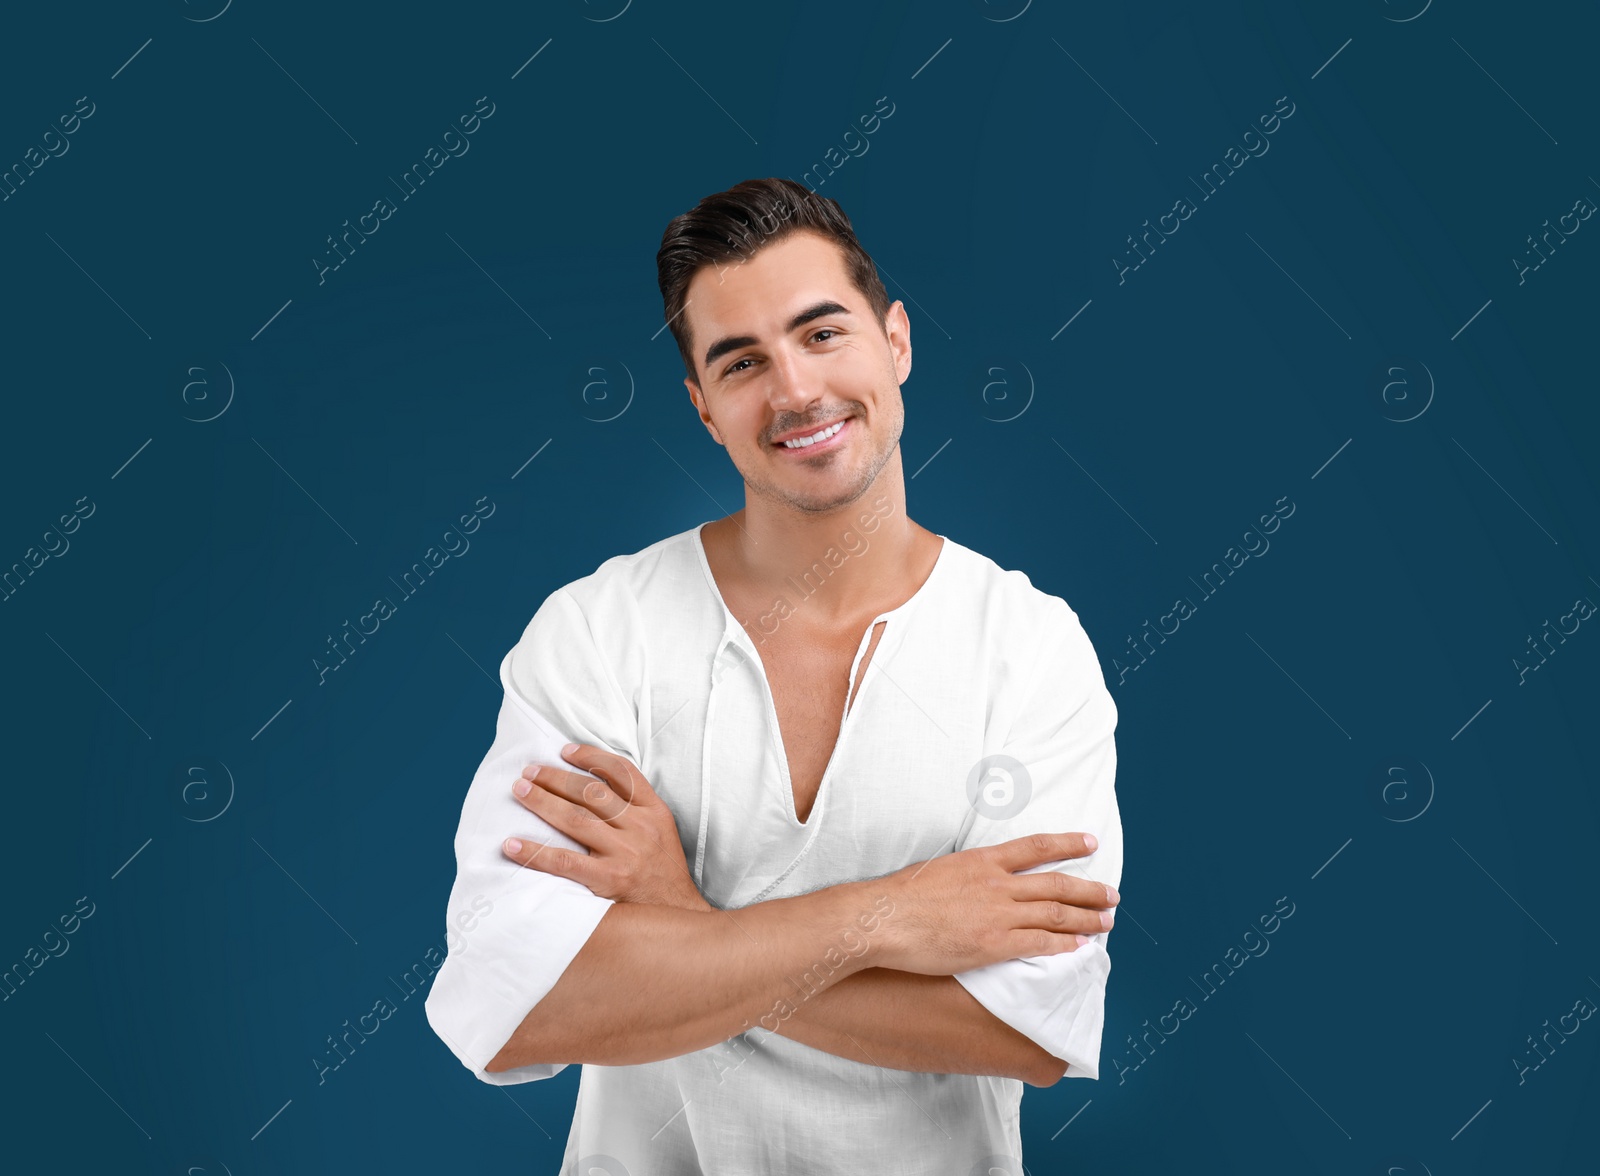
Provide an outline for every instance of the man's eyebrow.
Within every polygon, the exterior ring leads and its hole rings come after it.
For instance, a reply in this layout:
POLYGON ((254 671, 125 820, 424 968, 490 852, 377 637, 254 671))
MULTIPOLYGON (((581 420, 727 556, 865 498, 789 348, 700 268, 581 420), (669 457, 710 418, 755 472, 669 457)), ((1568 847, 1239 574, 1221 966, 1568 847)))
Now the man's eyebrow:
MULTIPOLYGON (((786 325, 785 333, 791 332, 804 324, 820 317, 836 315, 850 316, 851 312, 848 308, 832 300, 822 300, 795 315, 786 325)), ((707 368, 724 354, 742 347, 754 345, 759 342, 754 336, 730 336, 719 340, 710 345, 705 355, 704 364, 707 368)))

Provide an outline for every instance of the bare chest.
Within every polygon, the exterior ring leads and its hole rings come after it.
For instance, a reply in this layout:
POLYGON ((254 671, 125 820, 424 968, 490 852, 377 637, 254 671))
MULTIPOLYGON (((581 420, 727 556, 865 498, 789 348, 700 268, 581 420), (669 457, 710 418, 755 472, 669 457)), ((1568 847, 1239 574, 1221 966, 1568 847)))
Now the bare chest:
POLYGON ((782 746, 787 761, 796 817, 802 824, 807 821, 841 731, 847 696, 853 707, 854 691, 858 691, 887 622, 877 622, 852 682, 850 673, 863 631, 848 631, 844 637, 821 641, 796 635, 783 639, 771 636, 757 643, 778 718, 782 746))

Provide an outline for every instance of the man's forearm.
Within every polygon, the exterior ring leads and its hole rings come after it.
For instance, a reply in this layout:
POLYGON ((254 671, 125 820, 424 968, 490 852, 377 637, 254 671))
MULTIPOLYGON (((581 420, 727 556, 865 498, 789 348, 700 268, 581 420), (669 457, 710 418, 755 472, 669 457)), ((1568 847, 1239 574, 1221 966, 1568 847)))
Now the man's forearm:
POLYGON ((778 1033, 840 1057, 882 1067, 910 1071, 991 1075, 1017 1078, 1036 1086, 1047 1086, 1063 1076, 1067 1064, 992 1014, 952 976, 932 976, 872 966, 852 974, 798 1005, 795 1012, 780 1023, 778 1033))
POLYGON ((528 1013, 486 1069, 493 1073, 536 1063, 640 1064, 679 1056, 725 1041, 771 1014, 776 1003, 814 989, 813 997, 872 963, 865 948, 854 955, 854 944, 872 940, 882 920, 893 917, 893 906, 870 882, 846 884, 791 898, 771 900, 733 911, 694 911, 665 906, 619 903, 609 909, 553 987, 528 1013))

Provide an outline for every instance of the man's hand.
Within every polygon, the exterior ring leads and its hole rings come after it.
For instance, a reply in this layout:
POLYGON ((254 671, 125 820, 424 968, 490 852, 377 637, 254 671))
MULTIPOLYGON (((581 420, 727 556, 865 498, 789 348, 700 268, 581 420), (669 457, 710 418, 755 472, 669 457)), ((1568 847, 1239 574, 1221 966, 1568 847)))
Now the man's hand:
POLYGON ((953 852, 891 873, 874 882, 894 903, 894 914, 884 920, 885 934, 877 943, 877 966, 930 975, 952 975, 999 961, 1074 951, 1096 933, 1110 929, 1120 895, 1106 884, 1056 871, 1021 873, 1037 865, 1087 856, 1098 846, 1091 834, 1038 832, 994 845, 953 852))
POLYGON ((503 853, 522 865, 578 881, 599 896, 621 902, 662 905, 703 912, 714 910, 697 889, 689 872, 674 817, 640 771, 624 757, 581 743, 563 758, 600 780, 545 765, 529 765, 511 788, 523 806, 589 850, 588 855, 513 837, 503 844, 503 853))

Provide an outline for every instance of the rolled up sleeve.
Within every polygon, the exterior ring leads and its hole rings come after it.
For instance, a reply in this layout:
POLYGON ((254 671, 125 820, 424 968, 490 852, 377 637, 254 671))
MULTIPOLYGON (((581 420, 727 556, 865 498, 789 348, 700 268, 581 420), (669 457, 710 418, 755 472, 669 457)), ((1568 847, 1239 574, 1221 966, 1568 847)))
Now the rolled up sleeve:
POLYGON ((492 1074, 484 1069, 510 1038, 525 1016, 554 986, 612 904, 576 881, 522 866, 504 856, 501 845, 510 836, 586 853, 587 849, 520 805, 510 787, 528 763, 544 763, 576 771, 559 756, 568 741, 591 744, 638 761, 635 707, 600 656, 583 612, 565 588, 548 596, 499 668, 503 694, 494 740, 468 787, 454 844, 457 871, 446 909, 448 952, 433 981, 424 1009, 430 1026, 462 1064, 486 1084, 508 1085, 554 1077, 566 1064, 540 1063, 492 1074))
MULTIPOLYGON (((1029 797, 1016 812, 994 819, 980 815, 956 849, 993 845, 1033 833, 1087 832, 1098 838, 1097 850, 1085 857, 1039 865, 1020 872, 1058 871, 1120 887, 1124 843, 1115 791, 1117 712, 1089 639, 1074 611, 1054 596, 1060 607, 1051 609, 1027 695, 1022 698, 1000 753, 1021 764, 1023 772, 1010 771, 1012 787, 1024 776, 1029 797)), ((1106 944, 1110 932, 1101 932, 1071 952, 1009 960, 958 974, 954 978, 995 1016, 1068 1064, 1064 1077, 1098 1078, 1106 987, 1111 965, 1106 944)))

